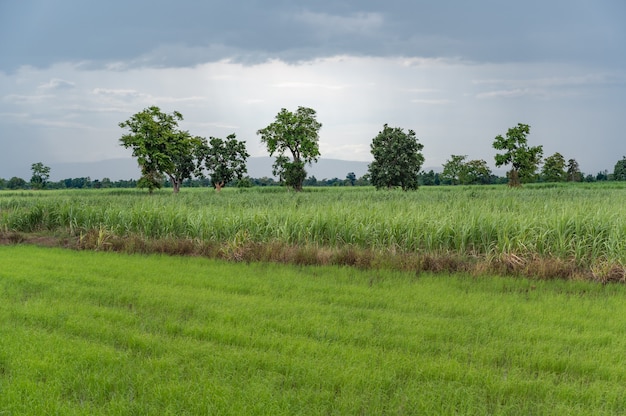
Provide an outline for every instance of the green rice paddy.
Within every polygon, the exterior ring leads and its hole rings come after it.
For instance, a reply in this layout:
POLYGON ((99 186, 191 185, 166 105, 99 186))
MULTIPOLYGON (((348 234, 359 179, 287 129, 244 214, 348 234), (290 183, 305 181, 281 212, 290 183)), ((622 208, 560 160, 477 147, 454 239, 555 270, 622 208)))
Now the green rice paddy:
POLYGON ((265 263, 230 263, 202 258, 134 255, 12 245, 0 247, 0 415, 193 415, 444 414, 484 415, 491 414, 617 415, 626 413, 626 286, 579 281, 422 274, 384 270, 361 270, 345 267, 289 266, 265 263))

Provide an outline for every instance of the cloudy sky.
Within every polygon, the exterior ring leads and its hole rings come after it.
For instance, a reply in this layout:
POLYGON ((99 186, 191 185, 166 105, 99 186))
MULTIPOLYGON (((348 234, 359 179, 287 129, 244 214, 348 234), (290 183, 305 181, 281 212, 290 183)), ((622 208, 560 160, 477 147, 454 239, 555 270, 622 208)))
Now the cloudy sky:
POLYGON ((238 0, 178 1, 0 0, 0 177, 30 177, 30 164, 40 161, 47 165, 131 157, 129 151, 118 146, 123 131, 117 124, 150 105, 157 105, 165 112, 180 111, 185 119, 180 126, 195 135, 222 137, 234 132, 245 141, 252 156, 267 156, 255 132, 270 123, 281 108, 313 107, 322 125, 320 147, 323 158, 371 161, 369 145, 384 124, 414 130, 424 146, 425 166, 438 168, 453 154, 465 154, 471 159, 484 159, 494 168, 493 138, 520 122, 531 125, 530 145, 543 144, 545 157, 558 151, 567 159, 575 157, 586 174, 609 169, 626 153, 626 138, 623 127, 626 116, 626 3, 622 0, 537 0, 515 1, 489 0, 316 0, 238 0))

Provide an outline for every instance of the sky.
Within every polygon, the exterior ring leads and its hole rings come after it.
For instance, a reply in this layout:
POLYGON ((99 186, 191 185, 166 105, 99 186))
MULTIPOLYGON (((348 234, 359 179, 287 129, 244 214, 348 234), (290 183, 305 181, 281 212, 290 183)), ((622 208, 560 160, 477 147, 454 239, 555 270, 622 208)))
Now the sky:
POLYGON ((153 104, 165 112, 180 111, 184 118, 179 126, 194 135, 223 138, 232 133, 245 142, 252 157, 269 155, 255 132, 271 123, 282 107, 294 112, 299 105, 315 109, 322 125, 319 142, 322 158, 371 161, 370 144, 385 124, 413 131, 424 146, 425 168, 440 168, 453 154, 486 161, 494 169, 493 139, 519 123, 530 124, 529 145, 543 145, 545 157, 557 152, 577 160, 583 172, 593 174, 613 167, 626 153, 626 140, 623 127, 626 114, 626 8, 624 0, 539 0, 513 1, 491 0, 316 0, 239 0, 179 1, 0 0, 0 178, 30 177, 30 166, 37 161, 48 165, 130 158, 132 152, 121 147, 118 140, 126 132, 117 125, 153 104))

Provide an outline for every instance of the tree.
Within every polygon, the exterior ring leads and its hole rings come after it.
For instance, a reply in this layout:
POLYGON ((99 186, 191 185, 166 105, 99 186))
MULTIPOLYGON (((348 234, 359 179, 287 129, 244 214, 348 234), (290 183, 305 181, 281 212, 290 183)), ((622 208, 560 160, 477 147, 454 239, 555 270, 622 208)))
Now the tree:
POLYGON ((567 169, 567 181, 580 182, 582 182, 583 178, 583 175, 580 170, 578 162, 574 159, 570 159, 568 160, 567 169))
POLYGON ((491 180, 492 173, 490 169, 487 165, 486 161, 482 160, 472 160, 465 163, 462 167, 459 180, 461 184, 467 185, 478 184, 489 184, 491 180))
POLYGON ((460 177, 462 176, 465 165, 465 159, 468 157, 465 155, 451 155, 451 159, 447 161, 443 166, 443 170, 441 174, 442 179, 447 182, 449 181, 451 185, 458 185, 460 182, 460 177))
POLYGON ((175 111, 170 114, 163 113, 158 107, 152 106, 134 115, 126 121, 119 123, 119 127, 129 129, 130 133, 122 136, 120 140, 122 147, 133 149, 133 156, 137 158, 143 176, 148 178, 155 174, 166 175, 172 184, 174 193, 178 193, 183 180, 190 178, 197 168, 198 151, 206 140, 199 137, 193 137, 186 131, 178 130, 178 121, 184 120, 180 112, 175 111))
POLYGON ((526 138, 530 131, 530 126, 525 124, 518 123, 517 127, 509 128, 505 138, 500 135, 496 136, 493 146, 496 150, 507 150, 502 154, 496 154, 495 158, 496 166, 509 165, 513 166, 508 174, 509 182, 509 186, 514 187, 521 186, 521 181, 529 181, 533 179, 543 154, 543 147, 539 146, 529 147, 526 138))
POLYGON ((626 181, 626 156, 624 156, 623 159, 618 161, 614 167, 613 180, 618 181, 626 181))
POLYGON ((432 186, 435 185, 436 175, 433 169, 427 172, 422 172, 420 175, 420 185, 428 186, 432 186))
POLYGON ((291 187, 296 191, 301 191, 303 182, 306 177, 305 165, 317 160, 320 155, 319 148, 319 131, 323 125, 316 120, 316 113, 313 109, 299 106, 295 114, 283 108, 277 115, 274 122, 263 129, 258 130, 257 134, 261 136, 261 141, 265 143, 271 156, 277 155, 273 168, 274 175, 279 176, 286 185, 291 187), (284 154, 291 153, 291 159, 284 154))
POLYGON ((368 169, 371 183, 378 189, 399 186, 404 190, 412 190, 418 188, 419 173, 424 161, 422 153, 423 144, 419 143, 414 131, 410 129, 407 134, 400 128, 392 128, 385 124, 382 131, 374 138, 371 144, 371 152, 374 158, 368 169))
POLYGON ((597 181, 606 181, 609 179, 609 175, 608 170, 605 169, 604 171, 601 171, 597 173, 596 178, 597 181))
POLYGON ((246 150, 246 146, 244 141, 237 141, 235 133, 228 135, 225 141, 219 138, 210 137, 208 146, 203 147, 201 154, 201 159, 210 175, 212 184, 218 192, 228 183, 236 178, 241 180, 247 171, 246 162, 249 155, 246 150))
POLYGON ((163 185, 164 180, 163 175, 155 171, 151 171, 149 172, 143 172, 141 178, 138 180, 137 185, 138 188, 148 188, 149 193, 152 194, 155 189, 161 189, 163 185))
POLYGON ((346 181, 351 185, 349 186, 355 186, 355 185, 357 178, 354 172, 349 172, 346 177, 346 181))
POLYGON ((27 182, 23 179, 18 177, 13 177, 8 180, 8 181, 6 185, 7 189, 13 190, 22 189, 26 189, 27 182))
POLYGON ((564 157, 558 151, 552 155, 546 158, 545 158, 541 173, 542 179, 546 182, 562 182, 566 180, 568 175, 565 169, 566 166, 564 157))
POLYGON ((30 181, 32 189, 44 189, 46 186, 49 178, 50 172, 50 167, 44 166, 42 162, 38 162, 31 165, 32 176, 30 181))

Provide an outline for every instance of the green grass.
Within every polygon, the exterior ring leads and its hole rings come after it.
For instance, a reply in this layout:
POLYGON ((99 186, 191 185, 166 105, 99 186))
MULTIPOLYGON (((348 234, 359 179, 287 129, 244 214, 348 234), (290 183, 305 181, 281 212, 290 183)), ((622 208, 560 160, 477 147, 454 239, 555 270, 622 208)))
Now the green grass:
POLYGON ((626 186, 618 182, 609 184, 541 184, 514 190, 502 186, 444 187, 424 187, 415 192, 378 191, 368 188, 315 189, 296 194, 280 188, 226 189, 219 194, 206 189, 184 189, 179 196, 165 190, 151 196, 136 190, 91 190, 20 192, 0 192, 0 233, 51 233, 80 241, 79 246, 109 249, 135 241, 176 240, 214 247, 216 251, 239 253, 246 244, 268 245, 275 244, 296 247, 329 248, 384 253, 404 253, 442 258, 459 256, 471 263, 482 261, 488 265, 484 270, 500 272, 510 266, 527 275, 582 277, 605 281, 626 280, 626 186), (546 267, 546 261, 558 265, 554 271, 546 267), (491 267, 494 262, 504 263, 504 267, 491 267))
POLYGON ((386 270, 359 271, 353 268, 284 266, 264 263, 236 264, 190 257, 138 256, 13 245, 0 248, 0 415, 59 414, 67 415, 302 414, 572 414, 605 415, 626 413, 626 337, 626 287, 585 282, 555 281, 403 273, 386 270))

